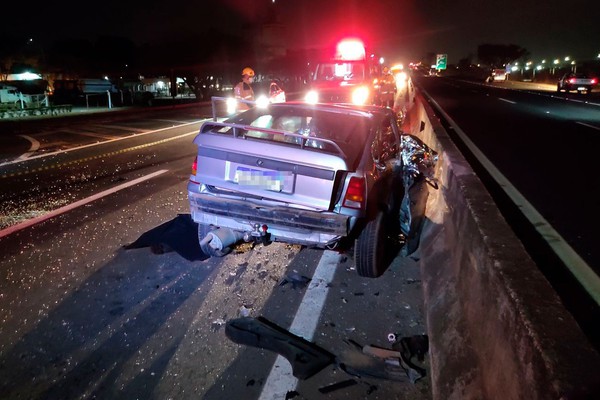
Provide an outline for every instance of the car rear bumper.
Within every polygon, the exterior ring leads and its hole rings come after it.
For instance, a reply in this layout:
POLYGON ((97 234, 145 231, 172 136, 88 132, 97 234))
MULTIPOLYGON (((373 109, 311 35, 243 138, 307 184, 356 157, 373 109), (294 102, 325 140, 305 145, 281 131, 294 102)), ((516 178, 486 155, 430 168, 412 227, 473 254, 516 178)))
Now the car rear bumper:
POLYGON ((323 212, 280 206, 265 206, 253 202, 215 196, 211 194, 199 193, 188 191, 191 215, 194 221, 200 224, 212 225, 244 232, 253 232, 256 226, 267 225, 272 240, 290 243, 322 247, 334 244, 341 238, 348 235, 356 218, 331 212, 323 212))

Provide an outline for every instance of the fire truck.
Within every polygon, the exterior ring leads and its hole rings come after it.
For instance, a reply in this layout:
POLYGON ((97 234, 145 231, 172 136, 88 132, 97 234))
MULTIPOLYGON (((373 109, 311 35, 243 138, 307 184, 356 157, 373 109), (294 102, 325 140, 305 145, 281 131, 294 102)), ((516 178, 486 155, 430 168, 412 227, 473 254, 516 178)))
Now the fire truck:
POLYGON ((367 56, 366 48, 360 39, 345 39, 338 43, 333 57, 317 64, 311 72, 310 87, 303 100, 309 103, 351 103, 359 105, 373 105, 392 106, 396 92, 396 86, 393 79, 388 79, 383 72, 383 67, 374 56, 367 56))

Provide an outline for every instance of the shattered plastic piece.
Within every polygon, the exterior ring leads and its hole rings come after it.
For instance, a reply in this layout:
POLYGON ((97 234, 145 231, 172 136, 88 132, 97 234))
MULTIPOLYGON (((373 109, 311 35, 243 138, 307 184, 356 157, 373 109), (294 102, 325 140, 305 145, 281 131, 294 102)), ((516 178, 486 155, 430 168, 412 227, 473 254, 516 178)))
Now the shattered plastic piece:
POLYGON ((333 391, 341 389, 355 385, 359 382, 353 379, 349 379, 344 381, 343 381, 319 388, 319 392, 324 394, 329 393, 333 391))
POLYGON ((243 317, 248 317, 250 314, 250 309, 245 307, 246 306, 242 305, 239 310, 240 315, 243 317))
POLYGON ((294 376, 299 379, 307 379, 335 361, 335 356, 319 346, 289 332, 263 317, 253 318, 245 317, 227 321, 225 330, 226 336, 231 340, 239 344, 243 344, 273 351, 283 356, 290 362, 294 376))

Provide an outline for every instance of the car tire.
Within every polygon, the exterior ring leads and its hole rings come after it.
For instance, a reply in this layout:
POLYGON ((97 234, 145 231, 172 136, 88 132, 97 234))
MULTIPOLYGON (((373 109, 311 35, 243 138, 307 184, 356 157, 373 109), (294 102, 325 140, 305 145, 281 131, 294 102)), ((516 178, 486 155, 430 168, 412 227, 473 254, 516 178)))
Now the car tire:
POLYGON ((380 211, 374 219, 368 222, 355 242, 354 251, 354 259, 357 272, 359 276, 371 278, 376 278, 382 275, 388 267, 386 260, 386 254, 387 230, 385 224, 386 216, 384 212, 380 211))

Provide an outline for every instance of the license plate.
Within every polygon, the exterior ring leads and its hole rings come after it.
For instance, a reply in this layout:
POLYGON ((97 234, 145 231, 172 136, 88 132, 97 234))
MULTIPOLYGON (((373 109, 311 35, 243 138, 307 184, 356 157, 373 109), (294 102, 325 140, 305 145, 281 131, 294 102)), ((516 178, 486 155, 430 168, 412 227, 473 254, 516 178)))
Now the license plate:
POLYGON ((282 191, 291 192, 293 183, 293 173, 286 171, 258 170, 242 167, 238 167, 235 174, 234 181, 243 187, 268 190, 282 192, 282 191))
POLYGON ((584 91, 588 89, 585 87, 578 87, 579 88, 576 90, 580 91, 584 91))

